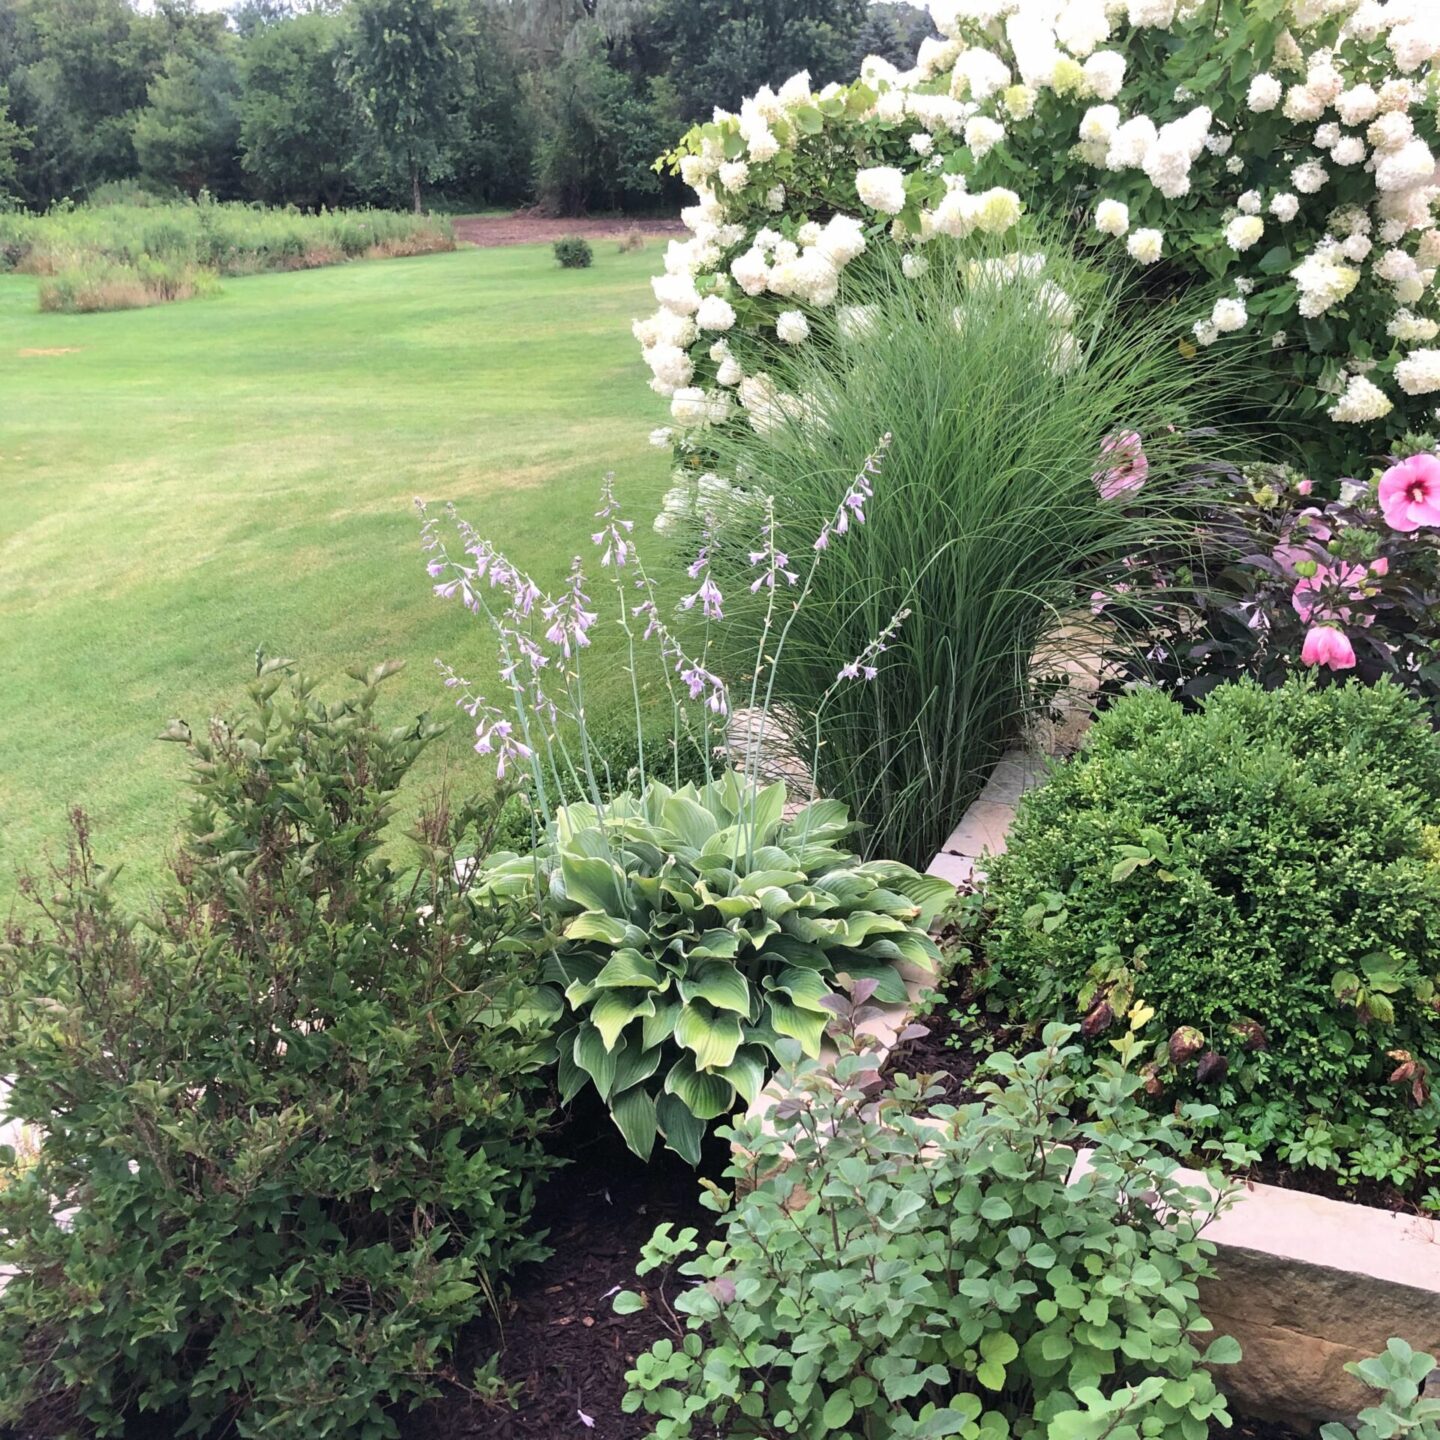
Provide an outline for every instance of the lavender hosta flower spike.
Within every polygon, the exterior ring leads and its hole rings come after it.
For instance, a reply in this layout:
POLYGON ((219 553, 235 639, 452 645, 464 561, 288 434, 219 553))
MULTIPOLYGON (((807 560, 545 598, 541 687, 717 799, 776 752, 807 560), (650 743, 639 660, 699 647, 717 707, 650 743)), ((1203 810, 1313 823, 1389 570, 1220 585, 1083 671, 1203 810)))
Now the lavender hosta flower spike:
POLYGON ((881 475, 884 459, 893 438, 890 432, 886 432, 866 459, 843 497, 835 513, 823 526, 813 545, 814 551, 828 550, 832 537, 847 535, 852 523, 862 526, 865 522, 864 506, 873 495, 873 480, 881 475))
POLYGON ((876 637, 870 641, 857 657, 840 668, 835 683, 851 680, 873 681, 878 676, 878 667, 875 662, 888 648, 888 644, 912 612, 908 609, 903 609, 896 613, 876 637))
POLYGON ((617 570, 624 567, 634 553, 634 543, 627 537, 634 527, 634 522, 623 518, 614 491, 614 472, 606 475, 602 485, 602 505, 594 517, 605 522, 600 530, 591 534, 592 542, 602 548, 601 565, 606 568, 613 564, 617 570))

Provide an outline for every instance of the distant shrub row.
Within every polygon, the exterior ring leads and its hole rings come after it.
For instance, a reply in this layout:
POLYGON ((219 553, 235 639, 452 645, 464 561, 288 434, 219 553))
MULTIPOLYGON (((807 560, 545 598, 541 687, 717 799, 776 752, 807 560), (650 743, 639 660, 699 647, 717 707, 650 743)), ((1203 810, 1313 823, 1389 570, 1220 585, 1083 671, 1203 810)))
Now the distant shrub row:
POLYGON ((213 289, 218 276, 315 267, 360 258, 382 258, 452 250, 456 242, 448 220, 369 209, 312 214, 233 203, 185 203, 154 205, 125 204, 57 209, 44 216, 0 212, 0 271, 12 270, 40 276, 39 308, 57 311, 88 311, 130 308, 189 298, 213 289))

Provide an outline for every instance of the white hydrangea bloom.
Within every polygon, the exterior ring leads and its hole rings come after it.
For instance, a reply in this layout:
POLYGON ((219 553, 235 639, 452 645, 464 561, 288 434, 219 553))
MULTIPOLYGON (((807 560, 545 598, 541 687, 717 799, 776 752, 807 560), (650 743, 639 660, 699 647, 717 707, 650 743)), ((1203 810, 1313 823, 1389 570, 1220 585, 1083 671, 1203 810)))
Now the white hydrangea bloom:
POLYGON ((810 328, 804 313, 798 310, 788 310, 780 313, 776 320, 776 329, 778 338, 787 345, 799 345, 809 338, 810 328))
POLYGON ((1225 238, 1228 246, 1239 253, 1248 250, 1258 242, 1264 233, 1264 222, 1258 215, 1242 214, 1233 219, 1226 227, 1225 238))
MULTIPOLYGON (((1110 101, 1117 97, 1123 87, 1126 68, 1126 61, 1124 56, 1114 51, 1102 51, 1091 55, 1085 60, 1082 69, 1084 83, 1089 93, 1102 101, 1110 101)), ((1033 95, 1030 103, 1033 109, 1033 95)))
POLYGON ((1252 77, 1247 93, 1247 108, 1254 113, 1263 113, 1273 110, 1280 102, 1283 96, 1284 85, 1273 75, 1267 72, 1261 72, 1252 77))
POLYGON ((906 201, 905 178, 901 170, 890 165, 860 169, 856 175, 856 189, 861 202, 883 214, 896 215, 903 209, 906 201))
POLYGON ((1364 376, 1352 375, 1341 398, 1326 411, 1329 417, 1338 423, 1366 423, 1385 417, 1393 408, 1393 404, 1382 391, 1364 376))
POLYGON ((873 331, 878 319, 878 307, 874 305, 848 305, 840 308, 836 313, 837 330, 842 339, 851 342, 862 339, 873 331))
POLYGON ((1212 312, 1211 322, 1219 333, 1230 333, 1243 329, 1248 319, 1247 307, 1243 298, 1221 298, 1215 302, 1212 312))
POLYGON ((1355 264, 1360 264, 1367 258, 1373 247, 1373 241, 1365 234, 1353 234, 1345 239, 1340 246, 1340 251, 1345 259, 1355 264))
POLYGON ((902 272, 905 278, 912 280, 919 279, 929 271, 929 261, 925 256, 913 253, 907 253, 902 258, 902 272))
POLYGON ((704 390, 698 387, 684 387, 676 390, 671 401, 671 415, 676 423, 684 427, 693 427, 705 424, 709 416, 709 403, 704 390))
POLYGON ((667 274, 651 278, 652 290, 658 303, 664 308, 682 315, 693 315, 699 309, 700 297, 693 276, 686 274, 667 274))
POLYGON ((1128 0, 1127 12, 1129 21, 1132 25, 1167 28, 1174 22, 1178 0, 1128 0))
POLYGON ((721 185, 726 192, 734 193, 744 189, 749 181, 749 167, 747 163, 739 160, 725 163, 719 167, 718 176, 721 185))
POLYGON ((1343 136, 1331 149, 1331 158, 1337 165, 1344 166, 1358 165, 1364 161, 1367 155, 1367 150, 1364 142, 1359 136, 1343 136))
POLYGON ((696 322, 700 329, 724 332, 732 329, 736 321, 736 313, 732 305, 720 296, 712 294, 707 296, 701 301, 696 314, 696 322))
POLYGON ((1269 207, 1270 213, 1283 223, 1288 223, 1294 220, 1299 211, 1300 203, 1297 196, 1287 192, 1283 192, 1273 197, 1269 207))
POLYGON ((663 393, 672 394, 674 390, 688 385, 694 373, 693 363, 685 350, 673 345, 659 344, 648 349, 645 353, 645 359, 657 384, 669 388, 663 393))
POLYGON ((977 160, 987 155, 994 146, 1004 139, 1005 134, 1004 127, 990 117, 976 116, 966 122, 964 133, 965 141, 977 160))
POLYGON ((1361 278, 1359 270, 1339 263, 1322 254, 1316 253, 1307 257, 1290 272, 1300 292, 1299 311, 1304 318, 1316 318, 1347 297, 1361 278))
POLYGON ((983 102, 1010 85, 1012 73, 1009 67, 989 50, 977 47, 965 50, 957 59, 952 78, 952 95, 956 98, 969 98, 977 102, 983 102))
POLYGON ((1315 194, 1327 183, 1328 173, 1318 161, 1307 161, 1294 168, 1291 173, 1290 180, 1295 189, 1302 194, 1315 194))
POLYGON ((1116 237, 1124 236, 1129 229, 1130 222, 1128 205, 1112 199, 1106 199, 1099 202, 1095 211, 1095 227, 1101 233, 1116 237))
POLYGON ((1139 167, 1143 164, 1145 157, 1157 142, 1158 132, 1154 122, 1144 115, 1139 115, 1120 125, 1112 138, 1105 162, 1107 168, 1116 171, 1139 167))
POLYGON ((920 131, 912 134, 909 138, 910 147, 923 157, 930 155, 934 147, 934 137, 926 131, 920 131))
POLYGON ((1263 208, 1262 198, 1259 192, 1255 190, 1248 190, 1240 195, 1237 204, 1242 214, 1249 216, 1259 215, 1263 208))
POLYGON ((1108 148, 1108 144, 1114 136, 1120 124, 1120 113, 1117 107, 1112 104, 1103 104, 1088 109, 1082 118, 1078 132, 1082 141, 1104 144, 1108 148))
POLYGON ((1373 119, 1379 110, 1380 102, 1378 94, 1371 85, 1362 82, 1342 92, 1335 103, 1341 120, 1347 126, 1357 126, 1373 119))
POLYGON ((1163 250, 1163 234, 1160 230, 1152 228, 1142 228, 1133 232, 1127 242, 1127 250, 1132 259, 1143 265, 1155 264, 1161 258, 1163 250))
POLYGON ((1408 344, 1424 343, 1434 339, 1440 332, 1440 322, 1416 315, 1408 309, 1402 307, 1387 325, 1387 332, 1391 337, 1408 344))
POLYGON ((1385 154, 1377 161, 1375 173, 1376 185, 1380 191, 1405 190, 1430 181, 1435 173, 1436 161, 1428 146, 1423 140, 1417 138, 1409 141, 1398 149, 1385 154))
POLYGON ((1208 347, 1214 344, 1219 336, 1219 330, 1212 318, 1206 318, 1195 322, 1192 332, 1200 346, 1208 347))
POLYGON ((731 262, 731 273, 744 292, 752 297, 762 294, 770 283, 770 268, 762 252, 755 248, 751 248, 731 262))
POLYGON ((1056 37, 1060 44, 1074 56, 1083 60, 1108 39, 1111 33, 1111 22, 1102 0, 1070 0, 1069 4, 1063 7, 1056 21, 1056 37))
POLYGON ((843 267, 864 252, 867 244, 862 223, 853 217, 837 214, 829 219, 816 246, 837 266, 843 267))
POLYGON ((1325 104, 1307 85, 1292 85, 1286 93, 1283 108, 1284 117, 1297 122, 1316 121, 1324 114, 1325 104))

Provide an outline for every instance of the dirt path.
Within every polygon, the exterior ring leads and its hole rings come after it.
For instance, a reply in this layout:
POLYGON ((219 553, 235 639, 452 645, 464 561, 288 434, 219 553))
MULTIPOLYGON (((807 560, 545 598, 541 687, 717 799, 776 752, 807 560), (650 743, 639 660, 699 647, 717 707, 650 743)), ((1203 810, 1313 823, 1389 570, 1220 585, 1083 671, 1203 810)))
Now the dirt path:
POLYGON ((637 230, 649 237, 667 237, 685 234, 685 228, 678 219, 580 218, 561 218, 539 217, 523 210, 507 215, 457 217, 453 223, 457 238, 477 246, 488 247, 529 243, 548 243, 568 235, 579 235, 591 240, 616 239, 630 231, 637 230))

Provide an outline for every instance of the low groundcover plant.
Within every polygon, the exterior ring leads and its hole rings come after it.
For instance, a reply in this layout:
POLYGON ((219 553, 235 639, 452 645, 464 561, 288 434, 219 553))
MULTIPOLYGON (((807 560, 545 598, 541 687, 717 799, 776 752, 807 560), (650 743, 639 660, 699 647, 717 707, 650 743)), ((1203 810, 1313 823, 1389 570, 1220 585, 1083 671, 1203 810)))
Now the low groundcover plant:
POLYGON ((1030 1055, 992 1057, 978 1103, 923 1111, 937 1092, 923 1075, 880 1089, 873 1055, 858 1049, 830 1069, 804 1064, 785 1078, 785 1098, 766 1123, 750 1121, 730 1132, 741 1156, 727 1173, 746 1189, 737 1201, 715 1187, 702 1201, 721 1213, 720 1232, 699 1254, 695 1231, 659 1227, 639 1268, 648 1293, 622 1292, 614 1304, 621 1314, 652 1307, 673 1331, 635 1362, 625 1409, 650 1415, 654 1440, 699 1436, 847 1435, 872 1440, 1046 1435, 1049 1440, 1098 1440, 1107 1435, 1202 1440, 1229 1415, 1207 1367, 1239 1359, 1239 1345, 1223 1336, 1205 1348, 1196 1282, 1208 1273, 1212 1249, 1201 1236, 1228 1196, 1218 1175, 1198 1187, 1178 1178, 1176 1153, 1194 1143, 1189 1123, 1210 1113, 1201 1105, 1154 1117, 1141 1105, 1143 1078, 1112 1058, 1091 1066, 1071 1027, 1053 1025, 1030 1055), (1088 1163, 1070 1183, 1080 1150, 1088 1163))

